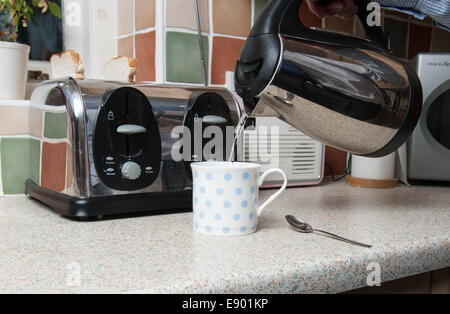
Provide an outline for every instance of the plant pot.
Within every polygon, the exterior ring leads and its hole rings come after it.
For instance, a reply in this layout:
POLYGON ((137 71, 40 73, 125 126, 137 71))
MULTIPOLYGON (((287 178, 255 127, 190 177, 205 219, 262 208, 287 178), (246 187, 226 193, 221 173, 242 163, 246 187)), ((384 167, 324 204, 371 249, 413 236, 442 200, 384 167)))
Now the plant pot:
POLYGON ((28 63, 30 50, 30 46, 22 44, 6 42, 0 41, 0 100, 9 99, 14 99, 23 100, 25 97, 27 79, 28 67, 28 63))

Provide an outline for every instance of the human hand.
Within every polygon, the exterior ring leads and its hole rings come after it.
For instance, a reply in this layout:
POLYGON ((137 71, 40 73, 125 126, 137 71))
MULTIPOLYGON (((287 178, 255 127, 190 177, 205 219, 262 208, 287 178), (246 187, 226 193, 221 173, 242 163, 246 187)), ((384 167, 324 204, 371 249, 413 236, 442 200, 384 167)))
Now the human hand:
POLYGON ((345 19, 349 19, 357 13, 358 9, 357 5, 355 4, 353 0, 336 0, 327 5, 323 5, 317 0, 307 0, 308 7, 312 13, 321 18, 328 16, 337 16, 345 19))

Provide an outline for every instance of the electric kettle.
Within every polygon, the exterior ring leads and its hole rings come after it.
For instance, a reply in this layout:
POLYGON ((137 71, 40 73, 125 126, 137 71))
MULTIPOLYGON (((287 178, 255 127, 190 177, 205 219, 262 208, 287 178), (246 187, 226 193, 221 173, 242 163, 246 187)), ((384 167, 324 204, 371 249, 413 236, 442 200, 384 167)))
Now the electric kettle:
POLYGON ((244 100, 246 114, 253 117, 269 116, 277 117, 293 126, 314 139, 326 144, 354 154, 369 157, 382 157, 395 151, 409 138, 417 123, 421 112, 422 100, 422 89, 420 81, 415 72, 404 62, 390 55, 390 36, 385 36, 381 28, 368 26, 368 17, 367 2, 363 0, 354 1, 359 6, 358 16, 368 39, 322 30, 304 27, 299 19, 299 10, 302 0, 271 0, 267 5, 252 29, 238 59, 235 72, 235 84, 237 92, 244 100))

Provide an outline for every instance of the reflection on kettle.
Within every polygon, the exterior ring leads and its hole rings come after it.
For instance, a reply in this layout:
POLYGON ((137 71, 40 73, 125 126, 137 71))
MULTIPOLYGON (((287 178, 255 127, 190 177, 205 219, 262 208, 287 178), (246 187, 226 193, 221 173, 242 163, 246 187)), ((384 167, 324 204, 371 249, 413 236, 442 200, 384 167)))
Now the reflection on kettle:
MULTIPOLYGON (((390 55, 387 50, 389 44, 380 28, 364 25, 368 40, 327 31, 315 30, 304 27, 298 19, 299 8, 302 1, 294 0, 272 0, 268 4, 254 26, 240 54, 235 71, 235 83, 238 94, 244 99, 246 113, 251 116, 274 116, 283 120, 315 139, 329 145, 355 154, 370 157, 381 157, 389 154, 396 150, 408 139, 415 127, 421 112, 422 98, 422 87, 416 74, 408 65, 390 55)), ((358 16, 362 22, 367 20, 366 1, 357 1, 359 8, 358 16)))

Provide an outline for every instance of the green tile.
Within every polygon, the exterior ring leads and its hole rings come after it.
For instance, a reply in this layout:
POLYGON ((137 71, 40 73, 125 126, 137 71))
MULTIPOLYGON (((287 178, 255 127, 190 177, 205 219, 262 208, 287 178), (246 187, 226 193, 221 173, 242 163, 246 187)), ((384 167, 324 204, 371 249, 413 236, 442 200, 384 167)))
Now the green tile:
MULTIPOLYGON (((203 75, 200 57, 200 52, 197 34, 178 32, 166 32, 166 78, 169 82, 192 83, 199 84, 203 83, 203 75)), ((203 36, 203 48, 206 62, 209 63, 209 53, 208 36, 203 36)), ((208 69, 208 64, 206 64, 206 69, 208 69)))
POLYGON ((68 128, 67 119, 67 113, 54 113, 46 112, 45 116, 44 137, 52 139, 62 139, 67 137, 67 126, 68 128))
POLYGON ((256 22, 257 19, 261 13, 268 2, 268 0, 255 0, 254 3, 254 19, 253 23, 256 22))
POLYGON ((0 196, 3 196, 3 192, 2 177, 1 159, 1 150, 2 152, 1 146, 1 142, 2 138, 0 136, 0 196))
POLYGON ((391 36, 392 50, 393 55, 402 58, 406 57, 407 46, 408 26, 407 22, 388 18, 384 18, 384 30, 390 33, 391 36))
POLYGON ((2 177, 3 190, 4 194, 22 194, 25 190, 25 181, 30 178, 39 184, 40 163, 40 143, 38 140, 23 138, 2 138, 0 142, 0 146, 2 177))

